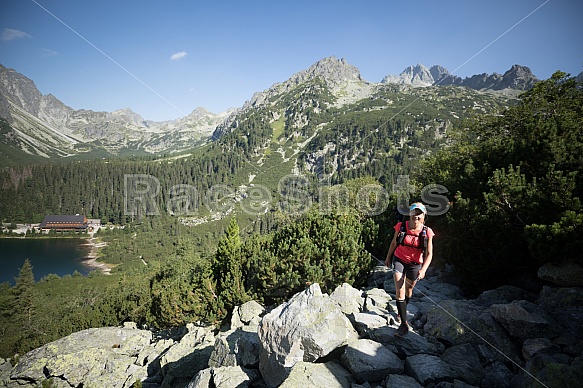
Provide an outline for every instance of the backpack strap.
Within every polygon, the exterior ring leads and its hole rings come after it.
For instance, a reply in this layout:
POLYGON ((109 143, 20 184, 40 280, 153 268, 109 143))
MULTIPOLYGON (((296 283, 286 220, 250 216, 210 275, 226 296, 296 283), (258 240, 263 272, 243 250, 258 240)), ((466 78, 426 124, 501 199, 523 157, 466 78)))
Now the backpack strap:
POLYGON ((397 237, 397 244, 400 245, 404 245, 404 240, 407 234, 405 220, 402 220, 400 224, 400 229, 399 233, 397 237))
POLYGON ((421 232, 419 236, 419 242, 420 248, 424 254, 426 248, 427 248, 428 239, 427 236, 427 227, 428 226, 424 225, 421 232))

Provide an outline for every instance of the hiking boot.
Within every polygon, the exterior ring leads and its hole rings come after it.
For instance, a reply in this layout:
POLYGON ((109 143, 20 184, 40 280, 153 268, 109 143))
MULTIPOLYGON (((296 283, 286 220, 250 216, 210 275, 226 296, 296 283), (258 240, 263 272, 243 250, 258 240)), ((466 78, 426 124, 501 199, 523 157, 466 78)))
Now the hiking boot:
POLYGON ((402 322, 397 330, 396 335, 401 336, 405 336, 409 331, 409 327, 407 323, 406 322, 402 322))

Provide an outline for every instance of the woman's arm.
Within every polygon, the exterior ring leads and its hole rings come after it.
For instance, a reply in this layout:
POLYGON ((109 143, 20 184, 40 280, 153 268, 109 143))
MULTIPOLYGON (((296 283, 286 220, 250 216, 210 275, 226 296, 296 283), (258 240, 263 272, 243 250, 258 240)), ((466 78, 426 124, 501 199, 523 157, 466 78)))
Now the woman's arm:
POLYGON ((397 245, 397 241, 396 243, 398 233, 399 232, 395 231, 393 238, 390 244, 387 256, 385 260, 385 264, 389 267, 391 266, 391 261, 392 257, 397 245))

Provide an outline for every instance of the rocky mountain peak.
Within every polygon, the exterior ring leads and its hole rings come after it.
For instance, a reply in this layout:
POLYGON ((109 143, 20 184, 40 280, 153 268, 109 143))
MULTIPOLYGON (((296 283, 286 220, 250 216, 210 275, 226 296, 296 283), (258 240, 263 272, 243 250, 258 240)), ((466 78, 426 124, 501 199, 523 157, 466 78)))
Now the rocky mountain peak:
POLYGON ((429 69, 420 63, 415 66, 410 66, 404 69, 400 75, 396 76, 392 75, 388 75, 384 77, 381 83, 390 83, 410 85, 417 87, 431 86, 434 82, 434 79, 429 69))
POLYGON ((526 90, 531 88, 538 80, 532 73, 528 67, 515 64, 509 70, 504 73, 503 77, 502 88, 508 88, 522 90, 526 90))
POLYGON ((195 119, 201 118, 206 116, 211 115, 211 112, 206 109, 207 108, 201 107, 197 107, 187 116, 188 118, 195 119))
POLYGON ((111 113, 112 116, 119 119, 123 122, 140 127, 145 126, 144 122, 144 118, 140 115, 134 112, 129 108, 124 108, 115 111, 111 113))
POLYGON ((434 84, 440 85, 441 81, 449 77, 451 77, 451 75, 448 70, 444 67, 439 65, 435 65, 430 68, 430 72, 434 80, 434 84))
POLYGON ((359 70, 355 66, 348 64, 344 58, 338 59, 333 56, 318 61, 307 69, 294 74, 289 81, 299 84, 319 77, 323 79, 326 83, 336 85, 352 81, 363 81, 359 70))
MULTIPOLYGON (((33 81, 13 69, 0 65, 0 92, 6 99, 11 101, 19 107, 34 115, 38 114, 42 95, 38 90, 33 81)), ((0 110, 7 110, 6 107, 1 107, 0 110)))
POLYGON ((243 110, 253 106, 261 105, 268 99, 273 96, 286 93, 297 86, 317 79, 321 79, 329 89, 336 89, 352 82, 365 82, 361 76, 359 69, 354 66, 349 64, 344 58, 340 59, 332 56, 320 60, 307 69, 295 73, 287 80, 280 83, 276 83, 266 90, 262 92, 256 92, 249 101, 244 104, 243 110))
POLYGON ((444 85, 452 85, 463 86, 478 90, 501 90, 505 89, 526 90, 530 89, 538 80, 532 73, 528 67, 518 65, 514 65, 503 75, 496 73, 490 75, 486 73, 471 76, 464 79, 460 77, 450 74, 447 69, 436 64, 429 69, 419 63, 418 65, 406 67, 400 75, 386 75, 380 83, 389 84, 396 84, 409 85, 415 87, 420 87, 444 85))

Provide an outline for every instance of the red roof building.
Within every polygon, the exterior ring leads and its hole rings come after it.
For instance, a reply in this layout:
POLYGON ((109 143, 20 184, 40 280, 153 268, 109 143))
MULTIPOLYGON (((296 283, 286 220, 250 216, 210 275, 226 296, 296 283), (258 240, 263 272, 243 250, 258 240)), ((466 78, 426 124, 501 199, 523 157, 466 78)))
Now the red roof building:
POLYGON ((81 231, 85 232, 89 226, 87 218, 83 215, 46 215, 43 221, 38 227, 44 231, 54 230, 59 231, 81 231))

